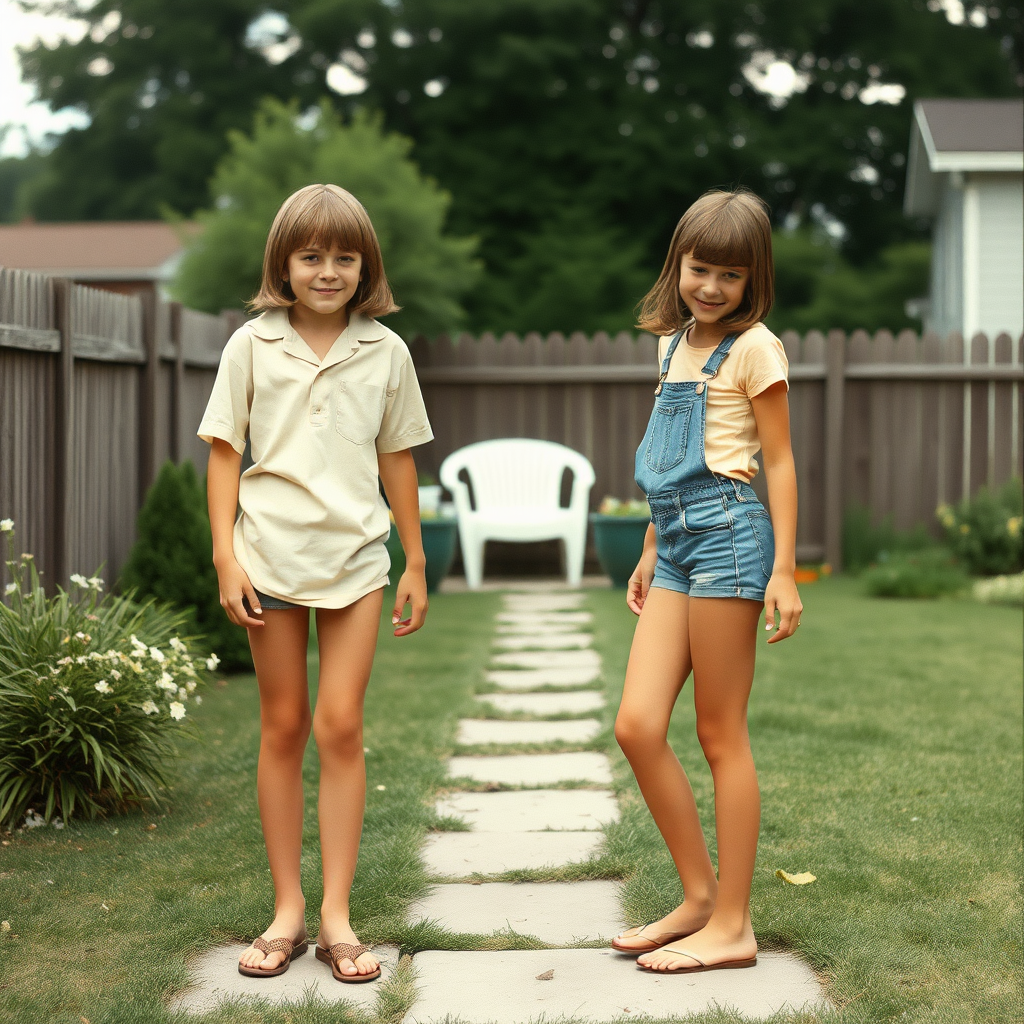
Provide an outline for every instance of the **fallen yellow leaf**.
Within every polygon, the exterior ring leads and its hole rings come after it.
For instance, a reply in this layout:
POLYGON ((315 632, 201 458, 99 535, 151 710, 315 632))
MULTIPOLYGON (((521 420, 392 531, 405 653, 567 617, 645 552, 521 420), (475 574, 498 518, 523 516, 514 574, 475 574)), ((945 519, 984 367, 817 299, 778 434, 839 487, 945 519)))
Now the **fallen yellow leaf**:
POLYGON ((796 874, 791 874, 779 868, 775 874, 780 879, 790 884, 797 885, 805 885, 816 881, 816 876, 808 872, 804 872, 796 874))

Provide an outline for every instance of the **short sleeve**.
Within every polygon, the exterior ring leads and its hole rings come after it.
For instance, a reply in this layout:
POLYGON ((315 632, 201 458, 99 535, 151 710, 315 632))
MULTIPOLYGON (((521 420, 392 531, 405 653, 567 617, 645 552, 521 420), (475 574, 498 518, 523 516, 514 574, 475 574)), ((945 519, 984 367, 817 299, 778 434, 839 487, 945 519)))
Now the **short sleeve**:
POLYGON ((251 337, 249 331, 244 327, 234 333, 223 350, 217 374, 208 404, 197 433, 200 438, 210 444, 216 439, 225 440, 239 454, 244 453, 253 393, 253 383, 251 337))
POLYGON ((750 343, 746 349, 743 368, 743 389, 749 398, 755 397, 774 384, 781 382, 786 383, 788 391, 788 361, 781 341, 765 328, 750 336, 750 343))
POLYGON ((429 442, 433 437, 412 360, 405 345, 400 343, 396 348, 393 356, 392 369, 387 388, 384 414, 376 442, 376 450, 380 453, 391 453, 429 442))

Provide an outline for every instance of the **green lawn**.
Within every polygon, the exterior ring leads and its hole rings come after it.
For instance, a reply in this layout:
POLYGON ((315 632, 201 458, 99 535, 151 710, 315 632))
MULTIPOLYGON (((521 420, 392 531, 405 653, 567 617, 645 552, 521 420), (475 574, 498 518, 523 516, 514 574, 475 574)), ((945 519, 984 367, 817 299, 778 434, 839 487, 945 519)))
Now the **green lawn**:
MULTIPOLYGON (((764 794, 762 838, 753 899, 754 922, 763 948, 796 949, 818 969, 839 1009, 828 1022, 1010 1022, 1020 1018, 1021 716, 1021 616, 1019 611, 958 601, 917 603, 866 601, 852 582, 839 580, 806 587, 804 623, 797 640, 761 650, 750 723, 764 794), (775 879, 775 868, 814 872, 819 881, 801 888, 775 879)), ((158 1024, 171 1019, 163 1000, 186 983, 188 957, 218 942, 250 938, 267 925, 271 892, 255 809, 254 776, 258 736, 256 691, 252 678, 238 677, 208 691, 183 752, 166 816, 156 813, 7 834, 0 850, 0 916, 12 929, 0 935, 0 1020, 29 1024, 158 1024)), ((459 715, 472 712, 499 602, 496 594, 436 596, 425 632, 396 642, 385 626, 367 705, 369 807, 352 911, 364 940, 397 942, 409 953, 423 948, 531 945, 519 937, 485 940, 403 925, 403 909, 426 885, 415 851, 426 829, 441 826, 431 810, 459 715)), ((624 819, 611 829, 604 855, 582 868, 509 877, 620 877, 626 879, 626 912, 636 922, 656 917, 679 899, 678 881, 622 758, 615 754, 624 819)), ((313 1004, 281 1010, 235 1004, 199 1019, 203 1023, 399 1022, 411 997, 407 961, 369 1018, 313 1004)), ((606 731, 593 748, 614 750, 610 727, 634 621, 616 592, 590 592, 610 700, 606 731)), ((673 737, 710 825, 711 780, 694 737, 688 690, 677 713, 673 737)), ((310 785, 305 865, 311 928, 319 898, 314 789, 310 785)), ((306 770, 312 784, 317 766, 311 747, 306 770)))

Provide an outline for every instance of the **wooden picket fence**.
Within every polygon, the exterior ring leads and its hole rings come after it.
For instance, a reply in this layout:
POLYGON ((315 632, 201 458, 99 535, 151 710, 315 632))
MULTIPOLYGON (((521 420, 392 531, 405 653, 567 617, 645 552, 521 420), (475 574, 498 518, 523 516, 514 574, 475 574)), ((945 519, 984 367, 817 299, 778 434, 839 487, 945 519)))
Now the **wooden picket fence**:
MULTIPOLYGON (((115 580, 133 542, 136 513, 162 461, 191 459, 202 471, 209 449, 195 435, 213 383, 221 348, 244 317, 235 311, 215 317, 151 298, 118 295, 20 271, 0 269, 0 518, 15 519, 19 549, 33 552, 48 582, 66 582, 71 572, 91 573, 102 564, 105 577, 115 580)), ((843 510, 853 502, 869 507, 877 520, 890 514, 898 528, 934 522, 934 508, 1021 473, 1023 428, 1020 389, 1024 374, 1021 339, 949 336, 809 332, 782 336, 790 362, 793 441, 800 491, 799 558, 840 563, 843 510)), ((598 334, 417 338, 410 344, 437 440, 416 451, 421 470, 436 473, 445 455, 472 441, 513 436, 551 439, 583 452, 595 466, 592 508, 606 495, 636 497, 632 461, 651 409, 657 372, 656 338, 598 334)), ((764 498, 763 476, 754 483, 764 498)))

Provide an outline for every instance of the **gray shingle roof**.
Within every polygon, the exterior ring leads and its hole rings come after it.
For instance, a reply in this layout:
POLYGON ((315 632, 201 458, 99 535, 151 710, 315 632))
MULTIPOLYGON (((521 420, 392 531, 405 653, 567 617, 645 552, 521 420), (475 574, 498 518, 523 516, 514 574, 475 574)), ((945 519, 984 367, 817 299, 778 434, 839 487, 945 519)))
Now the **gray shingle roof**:
POLYGON ((984 99, 934 99, 920 101, 936 152, 1024 152, 1024 101, 1013 99, 1000 100, 984 99))

